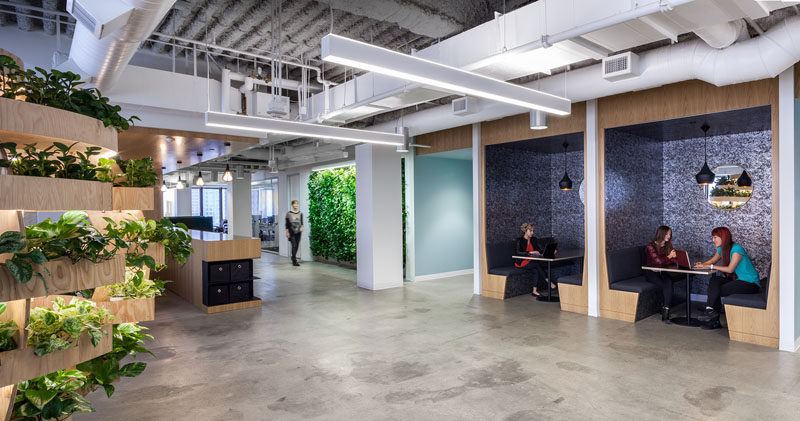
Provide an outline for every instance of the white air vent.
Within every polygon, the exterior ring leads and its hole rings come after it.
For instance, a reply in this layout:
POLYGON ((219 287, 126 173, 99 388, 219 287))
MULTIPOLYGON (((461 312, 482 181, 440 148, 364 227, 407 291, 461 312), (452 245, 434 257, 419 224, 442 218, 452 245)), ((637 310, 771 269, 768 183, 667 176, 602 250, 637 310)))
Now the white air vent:
POLYGON ((452 100, 452 113, 455 115, 461 116, 473 114, 477 112, 475 104, 475 99, 468 97, 463 97, 452 100))
POLYGON ((283 96, 275 96, 264 93, 257 93, 253 101, 253 106, 255 110, 255 115, 262 116, 285 119, 290 119, 290 98, 283 96))
POLYGON ((616 81, 636 77, 640 75, 639 64, 639 56, 631 52, 624 53, 608 57, 602 60, 602 77, 607 80, 612 81, 616 81))
POLYGON ((96 0, 67 0, 66 9, 79 23, 89 29, 97 39, 101 39, 127 24, 128 21, 134 9, 118 1, 96 0))

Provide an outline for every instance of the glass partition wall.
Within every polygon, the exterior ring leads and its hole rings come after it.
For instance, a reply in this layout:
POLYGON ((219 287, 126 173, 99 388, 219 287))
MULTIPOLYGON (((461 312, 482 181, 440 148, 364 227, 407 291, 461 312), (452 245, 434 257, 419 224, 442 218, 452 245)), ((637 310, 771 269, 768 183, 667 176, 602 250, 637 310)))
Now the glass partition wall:
POLYGON ((278 252, 278 238, 276 235, 278 228, 278 221, 276 217, 276 213, 278 208, 278 178, 272 178, 266 180, 253 182, 252 186, 251 197, 253 220, 253 236, 261 239, 262 250, 278 252))

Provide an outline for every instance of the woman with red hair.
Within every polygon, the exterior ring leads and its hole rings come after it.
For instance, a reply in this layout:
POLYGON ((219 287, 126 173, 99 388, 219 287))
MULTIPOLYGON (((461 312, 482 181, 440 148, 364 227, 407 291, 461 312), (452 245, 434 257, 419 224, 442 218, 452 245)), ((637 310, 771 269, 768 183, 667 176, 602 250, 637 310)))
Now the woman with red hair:
POLYGON ((733 242, 730 230, 725 227, 717 227, 712 230, 712 240, 717 248, 715 255, 706 262, 697 262, 694 268, 715 270, 722 274, 713 274, 709 284, 705 317, 708 321, 703 329, 717 329, 722 327, 719 321, 719 313, 721 309, 721 297, 736 294, 749 294, 759 292, 760 286, 758 274, 749 256, 742 246, 733 242))

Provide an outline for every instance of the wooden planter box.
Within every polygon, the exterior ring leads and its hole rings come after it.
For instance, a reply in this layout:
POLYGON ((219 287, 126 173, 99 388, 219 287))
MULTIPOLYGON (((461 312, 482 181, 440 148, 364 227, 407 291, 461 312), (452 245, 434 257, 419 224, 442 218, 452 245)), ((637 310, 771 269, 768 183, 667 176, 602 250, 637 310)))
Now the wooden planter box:
POLYGON ((157 265, 162 265, 166 264, 165 250, 165 246, 159 243, 149 243, 145 255, 153 257, 157 265))
MULTIPOLYGON (((0 267, 0 302, 64 293, 103 286, 120 282, 124 280, 125 272, 125 256, 121 253, 112 259, 95 264, 85 260, 74 264, 67 258, 62 258, 47 262, 42 265, 50 270, 50 276, 45 275, 48 288, 46 291, 41 280, 35 277, 25 284, 20 284, 11 274, 5 266, 0 267)), ((40 266, 34 266, 34 273, 40 270, 40 266)))
POLYGON ((10 175, 0 175, 0 210, 60 211, 65 210, 111 210, 112 204, 111 183, 104 183, 93 181, 10 175))
POLYGON ((107 294, 106 287, 96 288, 92 300, 100 307, 106 308, 112 314, 117 317, 111 320, 112 324, 131 323, 136 323, 146 321, 150 321, 155 319, 155 298, 135 299, 115 301, 111 301, 107 294))
POLYGON ((102 122, 94 118, 68 111, 6 98, 0 98, 0 137, 5 142, 14 142, 20 144, 34 144, 43 148, 48 146, 55 142, 61 142, 69 145, 75 142, 80 142, 74 149, 85 150, 85 146, 98 146, 107 151, 118 151, 117 131, 112 127, 104 127, 102 122))
POLYGON ((0 385, 5 386, 10 385, 54 372, 58 370, 65 369, 112 351, 112 327, 110 323, 105 325, 103 329, 106 333, 96 347, 92 345, 88 334, 82 334, 78 342, 78 346, 55 352, 41 357, 34 354, 33 346, 0 353, 0 385))
POLYGON ((132 210, 152 211, 155 207, 155 199, 156 189, 153 187, 143 187, 139 188, 133 187, 113 187, 112 192, 112 208, 117 211, 132 210))

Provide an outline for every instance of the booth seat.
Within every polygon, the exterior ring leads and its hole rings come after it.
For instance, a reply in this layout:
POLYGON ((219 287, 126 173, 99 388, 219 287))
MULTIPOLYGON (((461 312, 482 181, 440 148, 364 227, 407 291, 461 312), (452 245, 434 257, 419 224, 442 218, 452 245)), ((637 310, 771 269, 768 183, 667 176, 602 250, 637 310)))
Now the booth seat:
POLYGON ((499 298, 508 298, 532 292, 535 282, 535 275, 526 269, 515 268, 513 256, 516 251, 516 240, 512 240, 504 242, 491 244, 487 244, 486 252, 487 254, 487 267, 490 278, 494 278, 494 290, 489 292, 493 294, 483 294, 499 298))
POLYGON ((609 285, 610 290, 628 292, 636 296, 627 296, 632 299, 613 300, 615 307, 609 310, 628 316, 623 319, 634 322, 645 318, 659 311, 661 300, 661 292, 658 286, 647 281, 642 266, 645 261, 644 246, 637 246, 624 249, 609 251, 607 255, 607 262, 609 285))
POLYGON ((779 343, 779 325, 778 304, 774 293, 770 293, 771 288, 776 288, 770 281, 770 276, 761 280, 761 292, 752 294, 736 294, 721 298, 724 305, 730 339, 745 342, 768 346, 777 348, 779 343))
POLYGON ((568 311, 583 314, 588 314, 588 288, 583 285, 583 273, 578 273, 558 277, 557 280, 559 288, 560 304, 561 311, 568 311))

